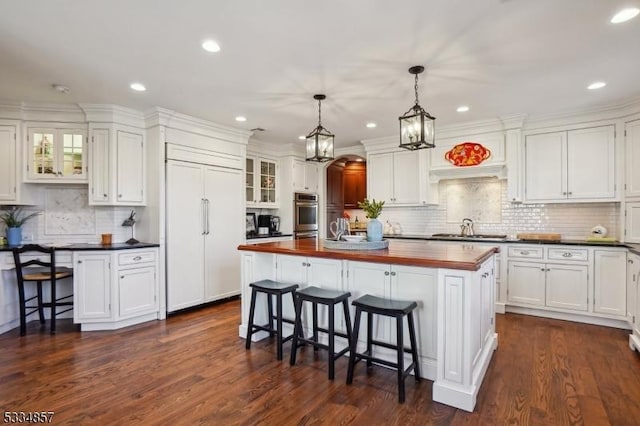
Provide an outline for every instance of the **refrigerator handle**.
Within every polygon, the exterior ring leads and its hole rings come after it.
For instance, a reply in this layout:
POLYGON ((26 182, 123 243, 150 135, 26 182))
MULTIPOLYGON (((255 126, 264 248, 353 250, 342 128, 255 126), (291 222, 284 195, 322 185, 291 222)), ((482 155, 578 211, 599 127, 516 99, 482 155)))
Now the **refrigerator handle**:
POLYGON ((206 215, 205 200, 203 197, 201 200, 201 209, 202 219, 201 228, 202 230, 201 235, 206 235, 206 225, 205 221, 206 219, 206 215))
POLYGON ((206 235, 209 235, 210 231, 210 227, 209 208, 210 204, 209 199, 205 199, 206 215, 205 224, 206 222, 206 235))

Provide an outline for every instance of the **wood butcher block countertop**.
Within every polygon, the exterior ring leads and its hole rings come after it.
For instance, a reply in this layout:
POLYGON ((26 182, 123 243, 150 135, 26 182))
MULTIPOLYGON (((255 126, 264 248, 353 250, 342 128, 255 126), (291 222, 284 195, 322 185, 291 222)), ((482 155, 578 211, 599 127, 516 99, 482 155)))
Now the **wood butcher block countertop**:
POLYGON ((296 240, 242 245, 238 246, 238 250, 268 253, 338 259, 358 261, 423 267, 455 269, 477 271, 483 262, 495 253, 499 251, 498 247, 481 246, 473 243, 458 243, 454 242, 450 244, 434 243, 427 241, 390 240, 388 249, 374 250, 345 250, 324 248, 322 240, 310 239, 296 240))

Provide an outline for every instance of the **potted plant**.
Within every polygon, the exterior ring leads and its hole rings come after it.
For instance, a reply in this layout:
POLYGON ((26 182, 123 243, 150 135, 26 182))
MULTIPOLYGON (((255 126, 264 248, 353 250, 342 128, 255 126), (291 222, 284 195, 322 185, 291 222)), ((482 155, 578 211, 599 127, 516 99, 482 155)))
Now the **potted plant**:
POLYGON ((23 215, 23 206, 14 206, 8 211, 0 214, 0 220, 5 224, 7 229, 6 231, 7 241, 10 246, 16 246, 21 244, 22 240, 22 225, 33 217, 39 214, 39 212, 35 212, 27 215, 23 215))
POLYGON ((383 224, 376 218, 381 214, 385 201, 376 202, 374 198, 371 202, 365 198, 363 202, 358 202, 358 207, 364 210, 366 217, 370 219, 367 225, 367 241, 381 241, 383 238, 383 224))

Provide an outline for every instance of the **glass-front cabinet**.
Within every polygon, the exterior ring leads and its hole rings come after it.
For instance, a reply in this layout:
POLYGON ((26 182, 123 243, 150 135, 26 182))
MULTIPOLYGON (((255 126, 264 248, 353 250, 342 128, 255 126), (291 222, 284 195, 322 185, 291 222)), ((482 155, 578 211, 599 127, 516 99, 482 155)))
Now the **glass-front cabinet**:
POLYGON ((278 178, 277 174, 278 164, 276 160, 273 160, 248 156, 246 159, 245 190, 247 207, 274 208, 278 208, 278 203, 277 182, 278 178))
POLYGON ((85 129, 59 129, 29 128, 27 133, 28 151, 27 175, 30 180, 38 180, 87 182, 87 133, 85 129))

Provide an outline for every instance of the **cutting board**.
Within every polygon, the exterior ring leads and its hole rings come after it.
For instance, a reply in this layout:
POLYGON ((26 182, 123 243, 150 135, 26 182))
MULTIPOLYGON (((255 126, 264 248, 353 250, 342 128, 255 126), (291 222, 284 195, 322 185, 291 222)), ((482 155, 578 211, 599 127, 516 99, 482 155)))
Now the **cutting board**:
POLYGON ((561 241, 561 234, 557 233, 517 233, 517 238, 521 240, 540 241, 561 241))

